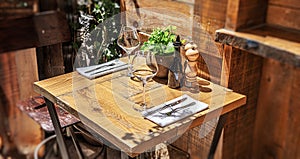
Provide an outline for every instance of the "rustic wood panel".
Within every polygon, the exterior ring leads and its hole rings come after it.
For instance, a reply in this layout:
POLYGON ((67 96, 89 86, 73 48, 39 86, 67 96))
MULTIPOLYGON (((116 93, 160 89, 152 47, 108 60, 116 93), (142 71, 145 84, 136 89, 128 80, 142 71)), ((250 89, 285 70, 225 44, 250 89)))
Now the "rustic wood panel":
POLYGON ((25 0, 21 1, 0 1, 0 20, 11 19, 21 18, 31 16, 38 11, 38 0, 25 0))
POLYGON ((263 59, 260 57, 238 49, 232 48, 226 48, 231 46, 225 46, 224 58, 223 65, 222 75, 222 79, 221 83, 226 86, 226 85, 235 91, 245 94, 247 97, 247 104, 244 106, 228 114, 227 120, 224 131, 223 152, 223 158, 230 159, 251 158, 252 152, 252 148, 254 125, 256 113, 256 105, 258 96, 259 88, 259 84, 263 59))
POLYGON ((68 24, 63 14, 59 12, 47 12, 38 14, 32 17, 23 18, 16 20, 6 20, 0 21, 0 53, 15 50, 48 45, 60 43, 65 42, 70 40, 70 33, 69 29, 68 24))
POLYGON ((287 158, 300 158, 300 153, 299 149, 300 145, 300 139, 297 134, 300 134, 300 126, 299 128, 300 122, 300 116, 299 118, 300 110, 300 102, 299 98, 300 90, 300 69, 291 69, 292 72, 293 70, 292 76, 294 77, 292 81, 290 82, 292 83, 291 90, 291 94, 289 102, 289 109, 288 113, 289 115, 288 119, 287 134, 285 140, 286 145, 285 146, 286 148, 284 152, 283 156, 287 158))
POLYGON ((198 50, 200 51, 201 55, 198 62, 198 75, 203 78, 208 79, 216 83, 220 83, 222 57, 221 53, 223 48, 218 44, 214 42, 214 34, 216 30, 225 26, 226 13, 227 9, 226 7, 227 3, 227 0, 215 1, 196 0, 194 5, 193 40, 198 46, 198 50))
MULTIPOLYGON (((187 16, 189 16, 193 14, 192 6, 188 5, 187 3, 181 2, 172 1, 166 0, 137 0, 137 3, 140 8, 147 7, 163 8, 168 10, 172 12, 175 12, 183 14, 187 16)), ((128 8, 127 8, 125 9, 130 9, 128 8)))
MULTIPOLYGON (((16 52, 16 57, 15 57, 17 72, 19 92, 19 99, 22 100, 27 99, 38 94, 34 92, 33 87, 33 82, 38 81, 36 51, 33 47, 32 49, 21 50, 16 52)), ((24 113, 15 110, 19 115, 14 114, 13 117, 14 119, 12 124, 11 122, 11 128, 15 130, 14 140, 17 146, 18 150, 25 154, 32 155, 36 146, 44 137, 39 125, 35 122, 27 117, 24 113), (27 136, 32 136, 30 138, 27 136)))
POLYGON ((284 6, 289 8, 293 8, 298 9, 296 8, 300 9, 300 1, 298 0, 269 0, 269 5, 273 5, 284 6))
MULTIPOLYGON (((195 0, 194 9, 193 29, 192 40, 198 45, 198 49, 201 55, 198 60, 197 66, 198 70, 197 74, 201 77, 207 79, 216 83, 220 83, 221 70, 222 64, 222 49, 219 45, 214 42, 214 33, 216 29, 223 28, 225 24, 226 14, 226 6, 227 0, 215 1, 195 0)), ((206 123, 199 127, 194 128, 186 133, 186 136, 181 137, 176 141, 175 145, 190 153, 193 159, 207 158, 208 150, 209 146, 211 143, 216 120, 206 123)), ((221 138, 221 144, 219 143, 217 152, 215 158, 222 158, 222 144, 223 142, 221 138)))
POLYGON ((291 8, 283 6, 271 5, 268 6, 268 11, 266 19, 267 19, 267 23, 275 25, 279 25, 279 26, 291 28, 295 29, 300 30, 300 22, 299 24, 300 18, 300 7, 298 8, 291 8))
MULTIPOLYGON (((209 33, 213 35, 215 30, 221 28, 223 28, 225 25, 226 16, 227 8, 226 9, 227 0, 216 1, 196 0, 194 6, 194 10, 195 20, 194 25, 201 25, 202 28, 209 33)), ((197 33, 196 36, 198 36, 197 33)))
MULTIPOLYGON (((214 132, 218 118, 217 118, 202 124, 202 125, 189 130, 173 144, 190 154, 191 159, 196 159, 207 158, 214 133, 214 132)), ((215 158, 222 158, 218 156, 216 156, 220 154, 218 153, 217 152, 215 158)))
POLYGON ((1 84, 1 117, 1 125, 5 126, 0 128, 0 132, 3 139, 4 147, 2 153, 5 156, 14 156, 15 158, 19 158, 18 154, 32 155, 33 151, 36 146, 43 138, 43 133, 40 128, 36 123, 23 113, 16 107, 16 103, 20 100, 36 95, 36 93, 34 93, 32 83, 37 80, 37 70, 35 54, 35 49, 26 49, 28 50, 23 50, 1 54, 1 63, 1 84))
POLYGON ((226 12, 226 8, 227 0, 215 1, 197 0, 196 0, 194 6, 194 14, 200 16, 200 17, 204 16, 209 17, 220 20, 224 21, 226 18, 226 16, 224 15, 226 12))
POLYGON ((209 55, 209 54, 202 53, 200 58, 199 59, 198 64, 200 65, 197 65, 198 70, 197 75, 206 79, 211 79, 209 80, 213 82, 219 84, 220 83, 222 66, 222 58, 217 57, 209 55))
POLYGON ((176 33, 180 35, 191 36, 192 30, 193 10, 193 6, 186 4, 182 2, 171 1, 147 0, 139 0, 135 1, 129 0, 123 0, 125 1, 120 3, 125 3, 126 11, 124 14, 126 15, 126 24, 129 25, 135 26, 139 29, 144 31, 147 30, 151 30, 158 27, 161 28, 166 27, 170 25, 177 26, 176 33))
POLYGON ((63 58, 62 44, 56 44, 54 45, 46 46, 38 48, 37 49, 39 53, 39 62, 40 68, 41 70, 39 71, 41 80, 42 79, 49 78, 55 76, 65 73, 65 68, 63 58))
MULTIPOLYGON (((246 29, 239 32, 244 32, 253 34, 258 35, 264 37, 268 37, 266 36, 282 39, 289 41, 300 43, 300 38, 299 40, 300 35, 300 31, 293 29, 280 27, 272 25, 264 25, 259 27, 248 29, 246 29)), ((277 43, 276 45, 278 45, 277 43)))
POLYGON ((226 21, 226 28, 234 31, 260 24, 263 24, 265 21, 267 6, 267 1, 265 0, 261 1, 257 1, 237 0, 228 0, 227 6, 226 21))
POLYGON ((299 126, 300 122, 300 118, 298 114, 300 113, 299 104, 300 84, 299 86, 300 76, 300 69, 271 59, 265 59, 264 64, 257 110, 257 117, 255 131, 253 150, 254 158, 276 158, 280 159, 289 158, 300 158, 299 149, 300 141, 299 136, 300 130, 299 126))

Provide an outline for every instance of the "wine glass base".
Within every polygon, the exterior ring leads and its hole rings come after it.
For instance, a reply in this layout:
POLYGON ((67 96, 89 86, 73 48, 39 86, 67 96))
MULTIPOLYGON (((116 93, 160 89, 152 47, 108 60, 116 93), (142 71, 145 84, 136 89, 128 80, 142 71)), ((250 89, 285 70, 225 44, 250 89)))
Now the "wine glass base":
POLYGON ((135 111, 141 112, 146 110, 147 109, 147 105, 144 103, 142 103, 138 104, 138 103, 134 105, 133 108, 135 111))

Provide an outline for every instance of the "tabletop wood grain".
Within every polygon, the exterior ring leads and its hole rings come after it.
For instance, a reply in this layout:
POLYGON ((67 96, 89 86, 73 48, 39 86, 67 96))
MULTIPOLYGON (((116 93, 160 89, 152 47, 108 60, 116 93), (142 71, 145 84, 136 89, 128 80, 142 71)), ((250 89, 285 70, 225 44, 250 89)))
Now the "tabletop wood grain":
POLYGON ((165 85, 153 81, 148 84, 146 92, 146 100, 150 106, 154 106, 185 94, 187 94, 196 99, 208 104, 209 108, 203 111, 165 127, 160 127, 156 124, 142 117, 140 113, 134 110, 133 107, 136 103, 142 100, 142 87, 140 83, 122 75, 122 71, 111 74, 92 80, 87 79, 75 72, 62 75, 34 83, 34 87, 35 91, 41 94, 53 102, 58 104, 63 108, 81 119, 82 123, 113 144, 131 156, 145 151, 160 143, 178 138, 187 130, 219 116, 239 107, 246 103, 246 96, 231 91, 226 88, 220 86, 203 80, 199 78, 199 83, 205 83, 205 85, 201 85, 200 93, 191 93, 184 88, 179 90, 169 88, 165 85))

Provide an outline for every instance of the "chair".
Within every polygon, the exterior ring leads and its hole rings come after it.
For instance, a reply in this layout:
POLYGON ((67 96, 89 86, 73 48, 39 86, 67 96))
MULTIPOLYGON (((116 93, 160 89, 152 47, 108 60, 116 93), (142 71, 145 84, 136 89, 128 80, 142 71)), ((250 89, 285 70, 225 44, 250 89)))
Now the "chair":
MULTIPOLYGON (((63 42, 67 42, 71 40, 71 36, 65 15, 60 12, 54 11, 35 13, 34 15, 18 19, 9 19, 4 21, 0 21, 0 37, 6 41, 4 43, 0 43, 0 53, 2 53, 30 48, 46 47, 50 48, 45 52, 43 54, 47 62, 42 66, 48 68, 46 78, 64 73, 62 46, 61 48, 63 42)), ((47 132, 52 132, 54 129, 43 97, 39 96, 35 96, 19 102, 17 105, 20 109, 41 125, 42 128, 47 132)), ((84 156, 76 139, 76 133, 73 129, 73 125, 80 122, 80 120, 55 105, 55 107, 59 117, 60 124, 65 128, 67 135, 71 137, 75 146, 77 152, 80 156, 84 156)), ((44 144, 51 140, 54 136, 50 137, 41 142, 41 146, 38 146, 36 151, 44 144)))
MULTIPOLYGON (((55 108, 62 128, 66 130, 65 135, 70 137, 71 138, 76 151, 79 158, 86 158, 85 154, 83 153, 77 137, 78 134, 83 135, 86 139, 90 140, 87 142, 89 142, 100 147, 101 145, 101 148, 97 150, 93 156, 98 156, 104 152, 105 148, 103 144, 93 139, 93 138, 88 132, 84 130, 82 126, 80 126, 80 121, 78 118, 64 110, 56 105, 55 104, 55 108), (74 131, 74 127, 75 129, 77 131, 74 131)), ((17 107, 23 112, 25 113, 35 121, 42 127, 42 129, 49 133, 54 132, 54 128, 44 99, 42 96, 35 96, 17 103, 17 107)), ((34 152, 34 159, 38 159, 38 153, 41 147, 52 140, 53 139, 55 139, 56 135, 51 135, 42 141, 36 148, 34 152)))

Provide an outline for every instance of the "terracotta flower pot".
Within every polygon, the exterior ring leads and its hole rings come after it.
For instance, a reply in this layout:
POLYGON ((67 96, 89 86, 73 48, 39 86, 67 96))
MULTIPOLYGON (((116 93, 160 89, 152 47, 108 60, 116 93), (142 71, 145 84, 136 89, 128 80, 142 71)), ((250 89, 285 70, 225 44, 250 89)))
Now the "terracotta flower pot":
POLYGON ((163 78, 168 78, 169 66, 170 68, 171 63, 172 63, 174 58, 174 54, 169 54, 167 55, 157 55, 155 56, 158 64, 158 71, 156 75, 156 77, 163 78))

